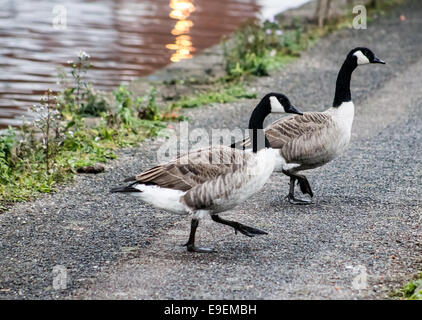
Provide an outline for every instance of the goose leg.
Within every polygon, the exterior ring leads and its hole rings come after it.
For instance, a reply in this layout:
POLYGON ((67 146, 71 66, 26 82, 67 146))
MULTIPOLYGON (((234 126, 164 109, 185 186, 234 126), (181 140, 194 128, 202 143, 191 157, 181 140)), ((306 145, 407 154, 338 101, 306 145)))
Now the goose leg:
POLYGON ((313 193, 311 189, 310 185, 306 177, 302 175, 294 174, 286 170, 282 170, 283 173, 290 177, 290 184, 289 193, 287 196, 288 199, 291 204, 300 205, 304 205, 311 204, 313 200, 306 200, 295 198, 294 193, 295 184, 296 180, 298 181, 298 185, 299 185, 302 193, 304 194, 308 194, 312 197, 313 197, 313 193))
POLYGON ((214 252, 214 250, 210 248, 205 248, 197 247, 194 245, 195 239, 196 230, 198 226, 199 222, 199 220, 195 218, 194 217, 191 221, 191 229, 189 239, 187 243, 182 246, 187 246, 187 251, 189 252, 208 253, 214 252))
POLYGON ((227 220, 220 218, 218 215, 214 214, 216 215, 211 215, 212 220, 218 223, 224 224, 232 227, 235 229, 235 233, 236 235, 238 231, 243 234, 249 237, 254 237, 255 235, 259 235, 268 234, 267 232, 245 225, 242 224, 238 222, 227 220))
POLYGON ((302 175, 297 175, 298 183, 298 184, 300 187, 302 193, 304 194, 308 194, 312 197, 314 196, 313 192, 307 179, 306 176, 302 175))

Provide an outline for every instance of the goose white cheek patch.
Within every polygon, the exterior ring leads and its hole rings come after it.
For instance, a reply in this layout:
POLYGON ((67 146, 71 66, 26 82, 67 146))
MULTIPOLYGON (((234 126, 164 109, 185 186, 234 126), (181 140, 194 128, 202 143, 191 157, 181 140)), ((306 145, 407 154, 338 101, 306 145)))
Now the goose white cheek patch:
POLYGON ((357 57, 357 63, 358 65, 369 64, 370 62, 368 58, 359 50, 360 51, 356 51, 353 55, 357 57))
POLYGON ((271 108, 271 112, 276 113, 280 113, 284 112, 284 108, 283 107, 275 96, 271 96, 270 98, 271 108))

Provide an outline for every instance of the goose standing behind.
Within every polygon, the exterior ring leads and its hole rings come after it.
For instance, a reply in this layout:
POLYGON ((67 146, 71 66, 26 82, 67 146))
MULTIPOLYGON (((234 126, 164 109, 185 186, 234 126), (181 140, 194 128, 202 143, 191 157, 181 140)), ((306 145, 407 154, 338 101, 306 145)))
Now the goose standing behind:
MULTIPOLYGON (((265 134, 270 143, 272 148, 279 150, 278 156, 281 166, 275 169, 290 177, 290 187, 288 197, 290 204, 310 204, 313 200, 304 200, 295 198, 294 193, 295 182, 298 181, 302 194, 308 194, 313 198, 313 193, 306 177, 297 172, 316 168, 329 162, 343 153, 349 144, 354 114, 354 105, 351 98, 350 85, 351 75, 358 65, 373 63, 386 64, 376 56, 369 48, 359 47, 349 52, 338 74, 334 99, 332 107, 323 112, 306 112, 301 116, 295 116, 287 117, 277 120, 265 129, 265 134)), ((243 143, 243 148, 251 143, 247 138, 243 143)), ((231 147, 237 147, 240 143, 235 143, 231 147)))
POLYGON ((242 151, 225 146, 215 146, 196 150, 169 162, 144 171, 136 176, 126 179, 125 182, 132 182, 127 186, 114 188, 110 191, 128 193, 158 208, 180 214, 193 214, 189 239, 186 245, 189 252, 212 252, 212 249, 195 247, 195 234, 200 219, 209 214, 214 221, 233 227, 237 231, 250 237, 267 233, 258 229, 244 225, 235 221, 225 220, 219 217, 218 213, 228 210, 245 201, 254 193, 261 189, 270 176, 276 164, 276 158, 277 150, 271 149, 268 141, 263 134, 263 123, 266 116, 272 112, 279 113, 283 112, 301 114, 283 94, 271 93, 265 96, 256 107, 252 113, 249 124, 253 140, 253 150, 242 151), (258 136, 259 129, 265 145, 259 145, 258 136))

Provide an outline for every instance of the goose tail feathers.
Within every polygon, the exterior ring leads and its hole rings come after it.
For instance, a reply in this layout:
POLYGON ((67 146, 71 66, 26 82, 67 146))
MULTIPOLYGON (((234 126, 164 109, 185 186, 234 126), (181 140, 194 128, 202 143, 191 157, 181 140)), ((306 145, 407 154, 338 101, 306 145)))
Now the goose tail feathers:
POLYGON ((119 192, 124 193, 141 192, 143 192, 133 186, 133 184, 130 184, 132 185, 116 187, 111 189, 110 190, 111 193, 117 193, 119 192))

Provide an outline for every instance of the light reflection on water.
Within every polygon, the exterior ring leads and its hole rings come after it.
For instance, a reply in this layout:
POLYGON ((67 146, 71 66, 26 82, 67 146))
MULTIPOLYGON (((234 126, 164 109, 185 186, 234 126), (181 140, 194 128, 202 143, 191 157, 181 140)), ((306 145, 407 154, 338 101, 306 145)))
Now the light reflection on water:
POLYGON ((172 10, 169 15, 170 18, 178 20, 171 32, 172 35, 176 36, 175 43, 167 44, 165 48, 176 51, 171 55, 170 60, 173 62, 177 62, 183 59, 187 59, 192 57, 192 52, 196 51, 193 46, 191 37, 189 36, 189 32, 190 28, 194 25, 192 21, 188 19, 191 13, 195 11, 195 7, 193 1, 187 0, 170 0, 170 7, 172 10))
POLYGON ((96 88, 107 90, 141 76, 149 74, 171 62, 189 58, 194 54, 219 42, 222 36, 231 32, 247 18, 256 17, 262 8, 275 8, 279 12, 287 5, 305 1, 303 0, 146 0, 18 0, 0 0, 0 68, 0 127, 14 123, 14 117, 24 114, 30 105, 38 102, 41 95, 49 88, 57 90, 57 66, 70 70, 67 61, 75 60, 79 51, 85 51, 92 56, 92 67, 87 76, 96 88))

